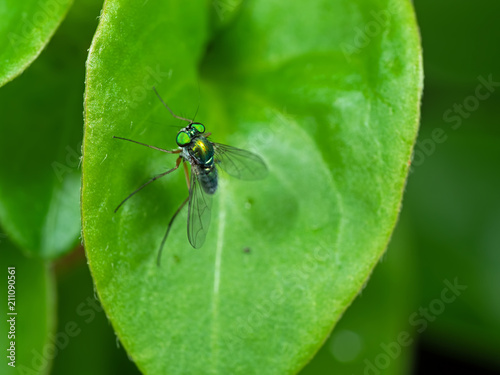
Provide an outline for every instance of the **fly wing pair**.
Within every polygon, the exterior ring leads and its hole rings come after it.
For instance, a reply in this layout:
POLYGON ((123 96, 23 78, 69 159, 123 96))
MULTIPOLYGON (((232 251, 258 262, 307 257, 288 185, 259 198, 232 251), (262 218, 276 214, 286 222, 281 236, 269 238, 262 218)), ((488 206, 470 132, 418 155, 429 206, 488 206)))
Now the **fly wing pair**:
MULTIPOLYGON (((251 152, 226 145, 211 142, 215 152, 215 165, 221 168, 230 175, 242 180, 256 180, 264 178, 267 174, 267 168, 261 157, 251 152)), ((201 247, 205 240, 211 218, 212 195, 205 193, 199 182, 197 175, 192 166, 191 173, 191 188, 189 194, 188 221, 188 240, 195 249, 201 247)))

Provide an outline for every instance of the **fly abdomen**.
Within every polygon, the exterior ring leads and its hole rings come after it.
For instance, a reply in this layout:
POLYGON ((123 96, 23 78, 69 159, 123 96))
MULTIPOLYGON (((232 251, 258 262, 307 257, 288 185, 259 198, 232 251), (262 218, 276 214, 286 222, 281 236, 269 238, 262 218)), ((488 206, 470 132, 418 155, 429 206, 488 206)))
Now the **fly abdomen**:
POLYGON ((205 193, 210 194, 214 194, 217 188, 218 184, 218 177, 217 170, 214 164, 210 166, 197 166, 197 170, 196 172, 199 182, 205 193))

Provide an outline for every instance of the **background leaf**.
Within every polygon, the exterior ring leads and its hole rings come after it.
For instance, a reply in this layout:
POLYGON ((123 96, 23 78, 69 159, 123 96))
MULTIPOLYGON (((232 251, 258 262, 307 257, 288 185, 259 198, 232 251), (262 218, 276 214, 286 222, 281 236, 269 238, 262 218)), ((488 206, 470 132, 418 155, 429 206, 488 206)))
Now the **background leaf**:
MULTIPOLYGON (((419 233, 420 261, 427 266, 420 271, 427 277, 423 278, 423 294, 425 298, 438 293, 443 279, 456 279, 467 288, 456 302, 446 307, 446 313, 425 331, 424 338, 434 346, 444 347, 449 351, 458 351, 469 357, 476 358, 499 364, 495 353, 500 344, 496 333, 500 327, 500 306, 493 296, 499 293, 499 277, 495 271, 500 261, 498 253, 498 228, 500 217, 500 203, 489 198, 495 195, 500 182, 498 175, 484 172, 494 169, 500 157, 494 139, 470 132, 466 135, 455 133, 447 133, 454 141, 437 145, 439 149, 432 155, 433 163, 425 163, 412 178, 412 183, 409 189, 408 207, 414 212, 416 228, 419 233), (476 197, 467 204, 456 205, 456 201, 467 202, 470 196, 476 197), (427 182, 441 180, 439 187, 427 182), (435 235, 436 226, 439 222, 440 236, 435 235), (437 250, 441 253, 441 257, 434 257, 437 250)), ((431 139, 430 130, 423 130, 422 139, 431 139)))
MULTIPOLYGON (((426 79, 432 88, 429 92, 434 91, 435 86, 451 89, 470 86, 475 87, 478 75, 497 72, 500 64, 500 54, 497 49, 492 47, 500 37, 500 28, 496 27, 496 15, 500 10, 500 3, 494 0, 482 0, 475 2, 456 2, 452 0, 445 0, 438 2, 430 0, 421 0, 415 3, 425 50, 425 65, 426 79)), ((433 102, 429 101, 428 106, 433 102)))
POLYGON ((80 234, 79 198, 80 176, 79 170, 82 130, 82 94, 84 90, 84 64, 90 40, 97 23, 95 17, 99 11, 100 1, 78 1, 48 47, 34 64, 19 78, 0 90, 0 111, 2 115, 0 126, 0 220, 9 236, 24 251, 46 258, 54 258, 74 247, 80 234))
POLYGON ((415 3, 422 34, 425 56, 426 83, 422 111, 422 130, 415 148, 414 163, 409 181, 405 204, 413 218, 422 284, 422 300, 429 301, 441 292, 444 278, 455 279, 468 288, 422 333, 421 371, 425 373, 435 368, 434 363, 439 360, 447 372, 498 373, 500 366, 498 354, 499 340, 497 333, 500 326, 500 306, 496 297, 500 292, 500 286, 497 269, 500 265, 498 254, 500 239, 498 235, 500 204, 499 194, 500 180, 496 172, 499 158, 497 146, 500 140, 499 119, 500 50, 490 47, 498 41, 499 33, 494 15, 500 10, 500 3, 492 0, 481 0, 477 4, 446 1, 438 3, 422 0, 415 3), (484 87, 483 82, 492 79, 494 86, 484 87), (443 133, 435 140, 436 131, 443 133), (447 17, 442 17, 445 8, 447 17))
POLYGON ((4 302, 3 310, 6 318, 2 321, 2 331, 4 335, 2 340, 4 351, 10 347, 10 342, 15 341, 15 368, 6 364, 11 361, 4 357, 1 374, 48 374, 51 366, 52 360, 59 350, 54 342, 55 336, 55 295, 53 278, 48 264, 44 261, 25 258, 19 250, 3 234, 0 238, 0 268, 4 274, 4 285, 1 289, 1 297, 4 302), (15 267, 15 312, 15 337, 11 339, 7 336, 10 329, 10 323, 6 321, 11 317, 5 313, 13 311, 8 310, 7 267, 15 267))
POLYGON ((88 59, 82 199, 82 215, 86 252, 100 298, 123 344, 144 373, 256 373, 295 373, 311 358, 363 284, 385 248, 397 216, 417 126, 422 76, 419 41, 412 10, 406 1, 372 1, 354 5, 349 1, 299 3, 254 1, 245 3, 232 21, 212 38, 204 3, 135 4, 124 0, 107 1, 88 59), (271 175, 264 181, 248 183, 221 178, 219 192, 215 199, 212 225, 203 249, 193 250, 186 239, 186 212, 180 214, 166 245, 162 268, 155 267, 156 251, 170 217, 187 195, 182 173, 173 174, 147 188, 112 215, 119 202, 148 178, 173 166, 176 159, 111 137, 121 136, 165 148, 173 148, 176 131, 154 121, 184 126, 170 117, 150 89, 154 84, 176 113, 191 117, 198 100, 197 80, 202 98, 197 120, 204 122, 216 141, 256 151, 267 161, 271 175), (353 52, 358 32, 378 19, 381 24, 368 43, 353 52))
POLYGON ((2 47, 0 51, 0 87, 22 73, 37 57, 48 42, 63 19, 71 4, 72 0, 3 0, 0 6, 0 18, 2 22, 0 26, 0 43, 2 47))

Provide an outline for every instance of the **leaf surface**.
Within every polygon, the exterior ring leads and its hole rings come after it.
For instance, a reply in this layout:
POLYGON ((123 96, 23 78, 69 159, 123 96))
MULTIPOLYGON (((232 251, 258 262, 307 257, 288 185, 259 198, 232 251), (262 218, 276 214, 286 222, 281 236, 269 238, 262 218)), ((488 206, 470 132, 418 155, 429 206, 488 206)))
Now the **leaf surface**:
POLYGON ((276 1, 246 1, 225 25, 213 31, 206 3, 135 3, 119 0, 107 0, 88 60, 82 196, 82 222, 87 255, 99 296, 124 346, 142 371, 148 374, 201 373, 294 374, 310 360, 367 279, 386 246, 398 214, 413 144, 417 131, 422 78, 420 44, 412 7, 405 1, 367 1, 357 4, 347 1, 315 1, 305 4, 276 1), (270 174, 265 180, 244 182, 221 175, 212 210, 212 222, 203 248, 191 249, 186 234, 186 210, 180 213, 167 240, 161 268, 156 267, 156 253, 171 216, 188 195, 182 170, 168 175, 139 192, 114 214, 115 207, 142 183, 174 166, 176 157, 112 137, 118 136, 168 149, 176 148, 174 127, 188 124, 172 118, 150 89, 154 85, 176 114, 192 118, 201 95, 196 121, 204 122, 214 141, 257 152, 266 162, 270 174), (364 45, 357 42, 357 32, 379 22, 378 28, 364 45))
POLYGON ((299 375, 321 375, 329 373, 338 375, 367 374, 379 372, 389 375, 411 374, 413 366, 414 354, 418 340, 417 328, 420 330, 422 318, 416 319, 419 307, 418 292, 420 283, 415 266, 417 258, 409 218, 409 211, 404 209, 386 253, 376 267, 367 286, 360 293, 335 327, 330 337, 310 363, 301 371, 299 375))

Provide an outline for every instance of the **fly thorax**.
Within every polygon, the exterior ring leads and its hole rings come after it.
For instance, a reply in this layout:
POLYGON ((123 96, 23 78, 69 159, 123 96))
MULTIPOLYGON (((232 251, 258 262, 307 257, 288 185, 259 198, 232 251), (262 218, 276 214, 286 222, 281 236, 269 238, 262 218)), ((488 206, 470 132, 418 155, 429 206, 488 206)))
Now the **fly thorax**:
POLYGON ((212 165, 213 163, 214 150, 212 145, 206 138, 202 137, 197 137, 193 142, 191 149, 191 155, 197 159, 201 164, 206 165, 212 165))

